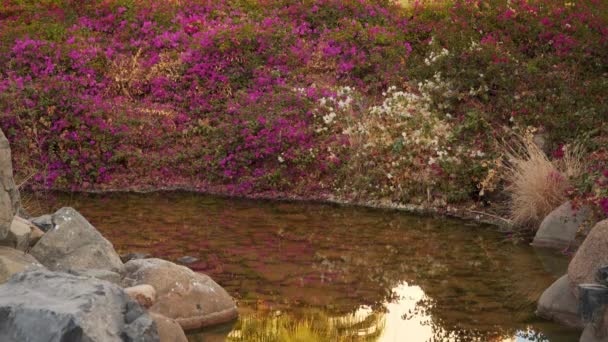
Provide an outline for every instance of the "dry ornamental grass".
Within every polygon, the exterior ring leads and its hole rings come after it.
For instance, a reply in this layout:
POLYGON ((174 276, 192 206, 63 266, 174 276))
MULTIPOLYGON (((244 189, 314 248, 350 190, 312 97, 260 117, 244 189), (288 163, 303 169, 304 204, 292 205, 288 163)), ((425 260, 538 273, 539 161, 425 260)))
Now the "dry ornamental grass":
POLYGON ((570 148, 565 148, 564 157, 557 161, 551 161, 543 151, 528 137, 522 137, 515 148, 509 148, 507 155, 509 162, 507 166, 505 179, 509 185, 506 189, 511 197, 511 218, 516 224, 524 226, 534 226, 539 224, 546 215, 567 200, 567 190, 571 188, 572 180, 580 176, 584 170, 583 153, 582 149, 576 145, 570 148))

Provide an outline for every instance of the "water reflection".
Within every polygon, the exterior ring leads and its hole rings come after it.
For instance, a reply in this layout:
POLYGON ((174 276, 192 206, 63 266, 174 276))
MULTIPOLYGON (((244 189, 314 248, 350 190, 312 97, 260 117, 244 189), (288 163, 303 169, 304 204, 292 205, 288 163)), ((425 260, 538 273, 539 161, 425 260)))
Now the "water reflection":
POLYGON ((158 193, 143 195, 132 194, 60 196, 43 202, 53 206, 70 205, 82 212, 122 252, 145 252, 172 260, 188 254, 201 260, 188 266, 212 276, 238 300, 241 319, 234 325, 190 335, 191 341, 250 340, 284 341, 287 336, 301 336, 300 340, 455 341, 575 341, 578 333, 539 319, 534 315, 535 301, 545 288, 565 269, 567 258, 552 256, 541 261, 531 248, 511 243, 492 229, 453 220, 416 217, 397 212, 304 203, 265 202, 228 199, 180 193, 158 193))

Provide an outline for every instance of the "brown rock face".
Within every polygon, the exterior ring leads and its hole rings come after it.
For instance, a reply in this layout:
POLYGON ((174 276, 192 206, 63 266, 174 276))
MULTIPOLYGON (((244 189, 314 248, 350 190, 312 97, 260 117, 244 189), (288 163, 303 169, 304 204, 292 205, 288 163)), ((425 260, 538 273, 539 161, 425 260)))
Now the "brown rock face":
POLYGON ((568 269, 568 276, 574 287, 583 283, 591 283, 595 282, 595 276, 598 269, 603 266, 608 266, 608 219, 600 222, 595 225, 585 240, 579 248, 571 262, 568 269))
POLYGON ((32 270, 44 269, 44 266, 37 261, 34 257, 21 251, 6 247, 0 247, 0 284, 5 283, 13 274, 25 271, 32 270))
POLYGON ((233 320, 238 316, 236 306, 231 296, 208 276, 200 273, 196 273, 189 269, 161 259, 139 259, 130 261, 125 264, 125 277, 122 282, 124 287, 146 284, 152 285, 156 289, 157 295, 156 303, 150 308, 150 312, 158 313, 174 320, 181 325, 184 330, 196 329, 226 322, 233 320))
POLYGON ((578 315, 578 301, 571 291, 571 285, 567 276, 564 275, 553 283, 550 287, 546 289, 539 300, 536 313, 540 316, 571 327, 582 327, 583 325, 578 315))
POLYGON ((14 217, 20 205, 20 200, 18 190, 14 182, 10 147, 7 139, 2 131, 0 129, 0 239, 4 239, 7 235, 14 217))
POLYGON ((576 244, 576 236, 579 229, 585 227, 590 227, 593 225, 592 221, 592 211, 587 207, 583 207, 574 209, 570 202, 566 202, 551 212, 542 222, 536 234, 532 244, 537 247, 544 247, 562 249, 576 244))

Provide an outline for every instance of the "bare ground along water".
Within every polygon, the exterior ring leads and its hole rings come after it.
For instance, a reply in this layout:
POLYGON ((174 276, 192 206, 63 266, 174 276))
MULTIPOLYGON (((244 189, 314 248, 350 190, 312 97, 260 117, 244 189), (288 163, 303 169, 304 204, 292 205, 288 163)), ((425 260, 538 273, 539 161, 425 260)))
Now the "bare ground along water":
POLYGON ((538 251, 523 243, 516 243, 492 227, 456 220, 413 216, 402 212, 355 207, 297 202, 253 201, 177 192, 141 194, 120 193, 106 194, 57 194, 29 195, 30 208, 47 211, 68 205, 76 208, 109 239, 120 253, 143 252, 171 260, 187 255, 200 260, 188 266, 211 276, 237 299, 241 318, 235 323, 188 335, 191 341, 325 341, 576 341, 578 333, 534 316, 535 303, 544 289, 565 272, 568 258, 555 253, 538 251))

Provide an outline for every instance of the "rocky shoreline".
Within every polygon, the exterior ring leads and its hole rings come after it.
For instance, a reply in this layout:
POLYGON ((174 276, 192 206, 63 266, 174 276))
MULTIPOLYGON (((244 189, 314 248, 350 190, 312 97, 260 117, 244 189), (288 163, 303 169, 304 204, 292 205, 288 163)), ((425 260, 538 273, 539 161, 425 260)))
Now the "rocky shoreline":
POLYGON ((123 262, 111 243, 100 234, 82 215, 72 208, 62 208, 53 213, 30 219, 21 209, 18 190, 13 179, 10 150, 4 134, 0 131, 0 181, 3 186, 0 190, 0 340, 8 342, 37 341, 153 341, 172 342, 187 341, 185 332, 235 320, 238 315, 236 303, 228 293, 208 276, 162 259, 148 258, 144 255, 131 255, 123 262))

